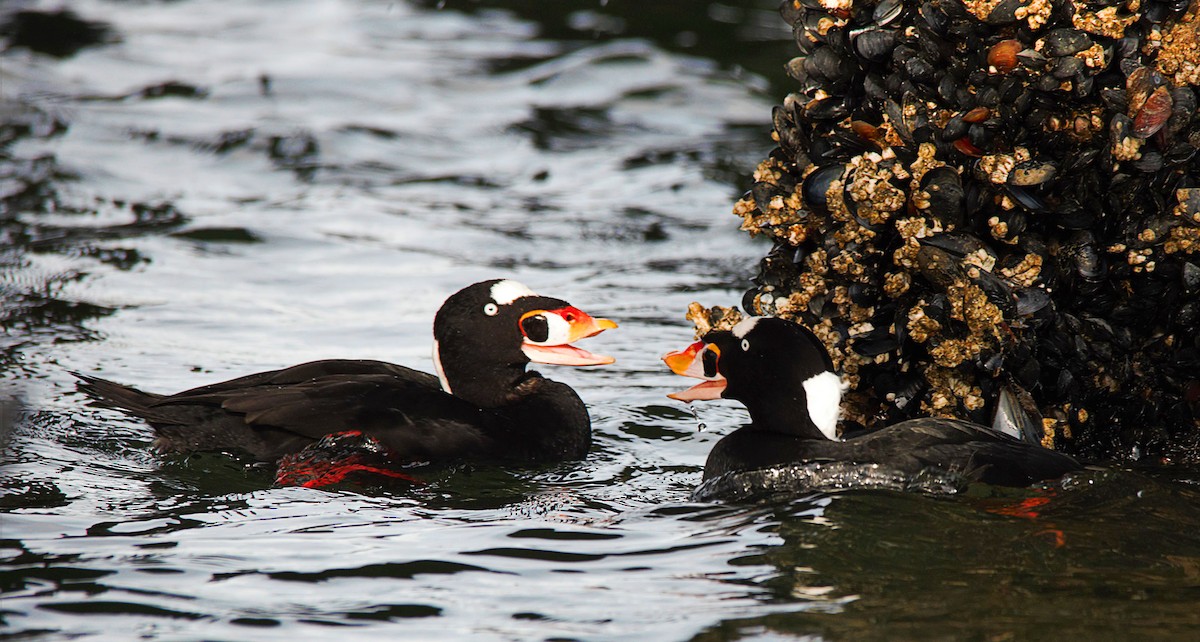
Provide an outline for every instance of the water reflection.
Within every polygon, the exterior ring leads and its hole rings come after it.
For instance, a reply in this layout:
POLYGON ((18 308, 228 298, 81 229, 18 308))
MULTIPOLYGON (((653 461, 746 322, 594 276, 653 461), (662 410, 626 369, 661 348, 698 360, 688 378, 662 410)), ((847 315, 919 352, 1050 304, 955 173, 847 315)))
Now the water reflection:
POLYGON ((758 638, 762 631, 836 639, 981 638, 1035 639, 1047 631, 1124 630, 1138 620, 1157 636, 1185 635, 1195 622, 1190 612, 1200 551, 1196 494, 1180 488, 1172 477, 1156 479, 1124 471, 1091 471, 1070 477, 1060 485, 1031 491, 975 487, 966 497, 950 498, 886 491, 855 491, 830 495, 819 517, 812 514, 811 500, 774 506, 782 545, 768 547, 745 562, 774 566, 778 573, 760 584, 771 589, 773 603, 803 604, 805 608, 725 621, 692 638, 697 640, 758 638))

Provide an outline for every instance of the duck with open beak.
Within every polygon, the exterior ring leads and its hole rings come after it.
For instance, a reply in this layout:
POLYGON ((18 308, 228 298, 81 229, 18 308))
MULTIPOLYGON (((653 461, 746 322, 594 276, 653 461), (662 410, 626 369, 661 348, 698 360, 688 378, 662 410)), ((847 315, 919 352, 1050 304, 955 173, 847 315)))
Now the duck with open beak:
MULTIPOLYGON (((870 472, 863 480, 879 479, 876 474, 884 470, 888 479, 917 484, 923 472, 934 471, 966 480, 1002 485, 1025 486, 1081 468, 1071 457, 970 422, 930 417, 910 420, 844 439, 837 435, 843 384, 822 341, 806 327, 780 318, 750 317, 726 330, 708 331, 700 341, 662 357, 675 374, 702 379, 700 384, 668 396, 685 402, 723 398, 739 401, 746 407, 751 421, 722 438, 709 454, 704 473, 705 481, 732 474, 814 464, 838 464, 827 469, 828 479, 814 473, 796 478, 848 488, 847 466, 870 472)), ((747 478, 730 487, 749 488, 747 478)), ((775 478, 755 477, 755 484, 775 478)))
POLYGON ((594 336, 605 330, 618 328, 617 323, 605 318, 596 319, 576 307, 568 306, 550 310, 535 310, 524 313, 520 318, 519 324, 523 338, 521 350, 531 362, 542 364, 580 366, 607 365, 616 361, 613 357, 595 354, 571 345, 575 341, 594 336))
POLYGON ((170 395, 151 393, 80 373, 80 388, 100 403, 146 419, 155 430, 159 450, 175 452, 242 450, 264 461, 280 461, 279 481, 341 479, 345 468, 330 468, 329 462, 368 461, 377 473, 383 461, 404 468, 422 462, 498 461, 535 462, 583 458, 591 443, 590 418, 583 402, 572 388, 526 369, 530 363, 581 366, 611 365, 614 358, 589 352, 570 344, 618 326, 611 320, 591 316, 563 300, 539 295, 515 280, 499 279, 473 284, 450 296, 438 311, 433 322, 435 375, 382 361, 337 359, 312 362, 213 384, 170 395))
POLYGON ((720 399, 727 385, 726 378, 719 373, 717 366, 721 350, 715 345, 707 344, 703 341, 697 341, 683 349, 667 353, 661 358, 675 374, 701 379, 702 381, 689 389, 668 394, 669 398, 685 402, 720 399))

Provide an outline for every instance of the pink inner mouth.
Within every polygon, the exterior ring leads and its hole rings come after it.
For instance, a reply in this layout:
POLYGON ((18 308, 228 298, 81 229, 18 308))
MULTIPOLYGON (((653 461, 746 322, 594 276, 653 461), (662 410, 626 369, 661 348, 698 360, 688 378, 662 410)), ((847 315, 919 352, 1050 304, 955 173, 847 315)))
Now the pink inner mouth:
POLYGON ((722 393, 726 387, 726 380, 722 379, 704 381, 686 390, 673 393, 666 395, 670 398, 685 402, 720 399, 722 393))
POLYGON ((542 364, 578 366, 608 365, 615 362, 615 357, 595 354, 570 345, 544 346, 526 343, 522 345, 522 350, 531 362, 542 364))

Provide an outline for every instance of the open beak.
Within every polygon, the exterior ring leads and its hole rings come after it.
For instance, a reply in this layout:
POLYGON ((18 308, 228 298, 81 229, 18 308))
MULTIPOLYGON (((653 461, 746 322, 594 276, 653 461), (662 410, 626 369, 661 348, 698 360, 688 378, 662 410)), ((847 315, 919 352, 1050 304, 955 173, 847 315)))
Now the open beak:
POLYGON ((702 379, 702 382, 686 390, 673 393, 666 395, 670 398, 685 402, 720 399, 727 382, 723 376, 716 372, 713 376, 706 375, 700 358, 707 346, 703 341, 698 341, 681 350, 670 352, 662 357, 663 361, 675 374, 702 379))
POLYGON ((617 328, 618 324, 608 319, 596 319, 571 305, 553 310, 534 310, 523 315, 519 321, 524 338, 521 351, 534 363, 558 365, 586 366, 611 364, 615 361, 614 357, 595 354, 570 345, 575 341, 593 336, 605 330, 617 328))

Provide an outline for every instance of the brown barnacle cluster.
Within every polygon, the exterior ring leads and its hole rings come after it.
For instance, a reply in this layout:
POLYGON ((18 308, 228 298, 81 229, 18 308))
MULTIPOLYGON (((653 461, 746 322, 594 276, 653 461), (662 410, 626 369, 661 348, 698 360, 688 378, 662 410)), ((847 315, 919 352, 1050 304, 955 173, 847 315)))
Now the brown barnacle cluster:
POLYGON ((1193 3, 1185 15, 1162 35, 1161 48, 1157 55, 1157 68, 1162 74, 1171 78, 1176 86, 1185 85, 1200 85, 1200 20, 1200 6, 1193 3))
POLYGON ((981 388, 972 385, 953 369, 934 366, 927 369, 925 373, 933 393, 921 401, 921 411, 931 416, 957 417, 954 409, 960 405, 969 409, 979 409, 985 406, 981 388))
POLYGON ((1138 16, 1136 12, 1132 13, 1128 11, 1131 7, 1127 6, 1095 4, 1084 2, 1074 3, 1074 11, 1071 18, 1072 24, 1077 30, 1096 35, 1116 39, 1122 38, 1127 28, 1137 22, 1138 16))
POLYGON ((1043 263, 1043 257, 1038 254, 1031 253, 1024 256, 1019 262, 1012 266, 1000 269, 1000 275, 1009 281, 1020 287, 1030 288, 1035 286, 1039 280, 1043 263))
POLYGON ((810 228, 818 223, 806 216, 802 210, 797 195, 780 186, 782 181, 786 185, 786 176, 775 159, 768 159, 763 161, 755 171, 756 185, 767 186, 773 191, 762 203, 757 203, 752 196, 745 197, 735 204, 734 212, 744 218, 742 229, 753 234, 764 232, 792 243, 800 243, 809 237, 810 228))
POLYGON ((777 149, 755 170, 753 187, 735 207, 745 230, 775 241, 742 305, 749 313, 778 315, 805 323, 821 337, 852 387, 843 410, 850 420, 873 426, 931 413, 990 423, 1002 391, 1027 399, 1031 424, 1047 426, 1056 446, 1087 455, 1119 458, 1135 452, 1200 462, 1200 450, 1186 451, 1186 444, 1200 444, 1200 258, 1200 0, 1004 0, 785 0, 780 13, 794 31, 798 55, 784 66, 797 88, 771 112, 777 149))
POLYGON ((716 330, 729 330, 744 318, 738 307, 715 306, 707 308, 697 302, 691 302, 685 318, 693 322, 697 339, 711 331, 716 330))
POLYGON ((1166 241, 1162 244, 1163 251, 1167 254, 1185 253, 1189 254, 1200 252, 1200 228, 1190 227, 1175 227, 1170 230, 1170 235, 1166 241))

